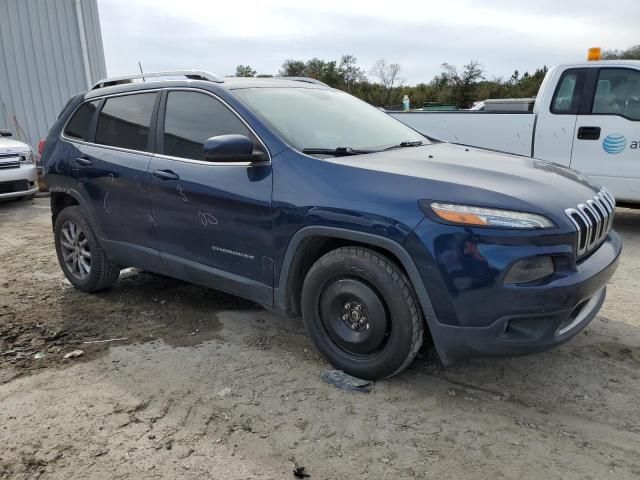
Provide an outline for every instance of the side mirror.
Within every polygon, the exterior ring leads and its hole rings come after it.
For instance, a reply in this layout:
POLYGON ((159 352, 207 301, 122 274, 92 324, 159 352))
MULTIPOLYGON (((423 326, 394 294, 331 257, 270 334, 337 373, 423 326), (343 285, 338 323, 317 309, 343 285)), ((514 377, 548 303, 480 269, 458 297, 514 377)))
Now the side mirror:
POLYGON ((0 129, 0 137, 10 137, 12 136, 12 132, 6 129, 0 129))
POLYGON ((254 147, 253 141, 244 135, 231 134, 221 135, 209 138, 205 143, 203 148, 204 152, 204 160, 213 162, 259 162, 267 160, 264 153, 253 153, 254 147))

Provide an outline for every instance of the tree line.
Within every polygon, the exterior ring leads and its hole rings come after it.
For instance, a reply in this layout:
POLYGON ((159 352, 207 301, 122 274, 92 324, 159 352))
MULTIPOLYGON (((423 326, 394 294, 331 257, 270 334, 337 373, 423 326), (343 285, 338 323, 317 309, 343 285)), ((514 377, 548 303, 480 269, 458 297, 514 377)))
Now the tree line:
MULTIPOLYGON (((338 60, 326 60, 315 58, 306 61, 297 59, 286 59, 275 76, 308 77, 319 80, 331 86, 348 92, 376 106, 395 108, 399 107, 405 94, 409 97, 412 107, 419 107, 429 103, 449 104, 461 108, 468 108, 476 101, 491 98, 517 98, 532 97, 536 95, 542 81, 548 70, 547 65, 530 72, 520 72, 516 70, 509 78, 495 77, 488 79, 483 65, 477 61, 470 61, 461 68, 445 62, 441 66, 441 70, 430 82, 413 85, 405 85, 401 65, 381 59, 374 63, 368 72, 358 65, 357 57, 346 53, 338 60)), ((624 50, 605 50, 602 55, 604 59, 640 59, 640 44, 624 50)), ((258 74, 250 65, 238 65, 234 76, 245 77, 274 77, 270 74, 258 74)))

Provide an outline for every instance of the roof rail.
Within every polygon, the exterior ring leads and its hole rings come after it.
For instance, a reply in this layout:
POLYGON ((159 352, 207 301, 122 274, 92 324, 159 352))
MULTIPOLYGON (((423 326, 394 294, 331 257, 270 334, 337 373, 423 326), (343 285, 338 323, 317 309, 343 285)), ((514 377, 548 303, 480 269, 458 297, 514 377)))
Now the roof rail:
POLYGON ((132 83, 132 80, 139 79, 145 80, 146 78, 178 76, 184 76, 189 79, 210 81, 223 84, 224 80, 212 73, 206 71, 192 70, 179 70, 177 71, 170 71, 156 72, 142 73, 131 75, 116 77, 106 78, 99 81, 92 86, 91 90, 122 84, 132 83))
POLYGON ((319 80, 309 77, 287 76, 283 76, 285 77, 274 77, 276 78, 280 78, 288 80, 297 81, 316 84, 326 86, 330 86, 319 80))

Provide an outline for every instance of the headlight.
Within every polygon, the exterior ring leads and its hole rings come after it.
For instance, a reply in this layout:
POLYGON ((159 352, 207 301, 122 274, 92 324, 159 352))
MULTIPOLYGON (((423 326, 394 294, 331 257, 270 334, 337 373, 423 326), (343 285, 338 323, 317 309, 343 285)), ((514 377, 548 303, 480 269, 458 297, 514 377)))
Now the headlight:
POLYGON ((33 151, 29 151, 21 155, 22 161, 22 163, 27 164, 34 164, 35 162, 35 155, 33 151))
POLYGON ((424 201, 420 203, 423 209, 429 208, 440 218, 445 221, 457 224, 476 226, 494 227, 518 229, 543 229, 555 227, 554 223, 546 217, 537 214, 522 212, 453 204, 434 202, 429 204, 424 201))

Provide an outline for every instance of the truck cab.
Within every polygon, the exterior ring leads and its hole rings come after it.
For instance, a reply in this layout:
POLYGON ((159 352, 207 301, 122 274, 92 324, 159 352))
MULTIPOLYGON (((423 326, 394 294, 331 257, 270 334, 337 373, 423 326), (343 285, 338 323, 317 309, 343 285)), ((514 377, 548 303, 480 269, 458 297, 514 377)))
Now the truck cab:
POLYGON ((582 62, 560 65, 550 70, 542 83, 532 112, 459 111, 455 112, 393 112, 393 116, 422 133, 441 140, 546 160, 573 168, 590 177, 595 183, 604 185, 622 202, 639 204, 640 197, 640 61, 626 60, 582 62))

